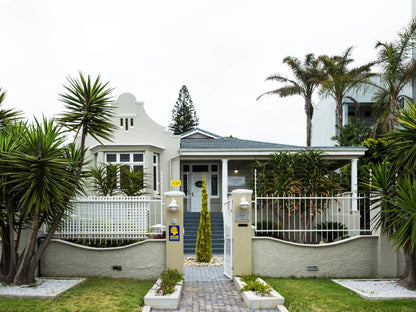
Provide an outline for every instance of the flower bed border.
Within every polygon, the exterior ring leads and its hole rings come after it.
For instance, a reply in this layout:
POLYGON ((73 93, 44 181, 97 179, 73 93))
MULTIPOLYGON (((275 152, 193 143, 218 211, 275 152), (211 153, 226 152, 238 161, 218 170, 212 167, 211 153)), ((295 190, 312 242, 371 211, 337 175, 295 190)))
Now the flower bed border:
POLYGON ((156 309, 178 309, 181 295, 182 292, 183 280, 175 286, 175 290, 172 294, 164 295, 157 294, 157 290, 161 281, 162 280, 158 279, 151 289, 147 293, 144 298, 144 302, 145 306, 149 306, 156 309))
MULTIPOLYGON (((284 298, 272 288, 270 296, 259 296, 252 291, 242 291, 242 296, 245 303, 249 309, 267 309, 278 308, 282 312, 287 311, 287 309, 283 306, 284 302, 284 298)), ((242 279, 239 277, 234 277, 234 283, 239 291, 247 284, 240 280, 242 279)), ((268 284, 260 278, 256 279, 264 284, 268 284)))

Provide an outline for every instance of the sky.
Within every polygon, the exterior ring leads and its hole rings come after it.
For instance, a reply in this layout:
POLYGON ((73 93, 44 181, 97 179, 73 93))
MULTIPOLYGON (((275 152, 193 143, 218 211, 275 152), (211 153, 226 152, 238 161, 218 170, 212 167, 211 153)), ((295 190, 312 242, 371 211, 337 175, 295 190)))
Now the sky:
MULTIPOLYGON (((67 77, 77 77, 79 70, 94 77, 100 74, 103 81, 109 81, 115 98, 126 92, 132 93, 138 101, 144 101, 146 110, 150 117, 160 124, 167 127, 171 121, 173 108, 182 85, 186 85, 191 95, 201 128, 220 135, 269 142, 298 145, 306 145, 306 118, 303 99, 299 96, 284 98, 269 96, 256 100, 259 95, 281 86, 264 79, 275 73, 290 77, 290 71, 281 61, 287 56, 302 58, 308 53, 332 55, 341 54, 346 48, 353 46, 354 67, 376 59, 375 43, 395 40, 398 34, 411 20, 411 0, 313 0, 252 0, 224 0, 220 1, 174 0, 131 1, 59 0, 40 1, 36 0, 0 0, 0 87, 8 92, 3 107, 22 110, 27 118, 56 115, 65 110, 57 95, 62 92, 67 77)), ((315 103, 320 100, 316 94, 315 103)))

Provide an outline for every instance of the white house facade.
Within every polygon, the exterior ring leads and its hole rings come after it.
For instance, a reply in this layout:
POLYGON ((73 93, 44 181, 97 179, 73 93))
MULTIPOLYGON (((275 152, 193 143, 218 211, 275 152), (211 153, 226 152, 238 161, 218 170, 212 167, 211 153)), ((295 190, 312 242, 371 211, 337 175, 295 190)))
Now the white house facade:
MULTIPOLYGON (((119 163, 133 170, 143 170, 147 181, 148 188, 146 193, 158 196, 167 191, 174 190, 182 190, 185 194, 185 211, 192 212, 198 212, 201 207, 201 196, 202 178, 206 178, 209 201, 209 208, 211 212, 220 212, 230 193, 235 189, 247 188, 248 182, 252 181, 254 176, 251 166, 255 160, 265 159, 271 154, 286 151, 295 152, 300 150, 304 147, 223 137, 208 131, 197 128, 179 136, 173 135, 164 127, 153 121, 146 113, 143 102, 138 102, 132 94, 124 93, 117 100, 113 121, 117 128, 112 141, 101 141, 102 145, 91 137, 87 138, 88 158, 92 164, 109 163, 119 163), (181 181, 181 187, 172 186, 171 181, 181 181)), ((359 158, 365 153, 366 149, 361 147, 320 147, 326 159, 343 164, 352 162, 352 181, 351 192, 357 192, 357 177, 356 166, 359 158)))

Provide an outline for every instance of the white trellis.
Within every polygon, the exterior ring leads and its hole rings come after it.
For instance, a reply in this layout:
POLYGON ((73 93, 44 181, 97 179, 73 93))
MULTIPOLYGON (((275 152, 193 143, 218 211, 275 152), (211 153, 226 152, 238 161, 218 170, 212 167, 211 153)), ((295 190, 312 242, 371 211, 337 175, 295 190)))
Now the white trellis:
POLYGON ((54 235, 56 238, 69 239, 118 240, 142 239, 148 237, 152 234, 160 234, 163 227, 151 225, 162 224, 162 203, 161 199, 151 199, 147 196, 141 196, 139 197, 93 197, 77 198, 71 202, 72 208, 64 218, 54 235))

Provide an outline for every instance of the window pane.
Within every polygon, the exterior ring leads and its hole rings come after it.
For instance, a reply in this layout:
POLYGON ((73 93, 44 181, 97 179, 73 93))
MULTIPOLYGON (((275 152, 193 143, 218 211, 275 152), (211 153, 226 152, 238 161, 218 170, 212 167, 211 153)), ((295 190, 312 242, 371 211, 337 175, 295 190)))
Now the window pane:
POLYGON ((128 118, 125 118, 125 130, 128 131, 128 118))
POLYGON ((212 173, 213 172, 217 172, 218 170, 218 166, 216 165, 212 165, 211 168, 212 173))
POLYGON ((134 122, 132 117, 130 120, 131 124, 130 124, 132 128, 134 126, 134 122))
POLYGON ((157 190, 157 179, 158 181, 157 172, 157 168, 155 165, 153 168, 153 188, 156 192, 157 190))
POLYGON ((216 175, 212 175, 211 178, 211 195, 213 196, 217 196, 218 194, 218 176, 216 175))
POLYGON ((116 162, 117 160, 117 155, 115 154, 106 154, 106 161, 109 162, 116 162))
POLYGON ((120 118, 120 125, 122 128, 123 124, 123 118, 120 118))
POLYGON ((134 165, 133 168, 134 172, 143 171, 143 166, 139 165, 134 165))
POLYGON ((208 169, 208 165, 193 165, 192 169, 194 173, 195 172, 206 172, 210 171, 208 169))
POLYGON ((153 155, 153 163, 156 164, 157 164, 157 155, 153 155))
MULTIPOLYGON (((187 177, 189 177, 185 174, 183 175, 182 186, 182 190, 184 193, 186 197, 188 193, 188 181, 187 177)), ((189 170, 189 165, 188 168, 189 170)))
POLYGON ((122 185, 126 183, 127 182, 126 179, 126 172, 129 171, 130 171, 130 167, 125 165, 123 166, 122 167, 120 171, 120 184, 122 185))
POLYGON ((143 162, 143 154, 133 154, 133 161, 136 162, 143 162))
POLYGON ((188 165, 184 165, 183 168, 184 173, 185 172, 189 172, 190 166, 188 165))
POLYGON ((130 162, 130 154, 120 154, 120 162, 130 162))

